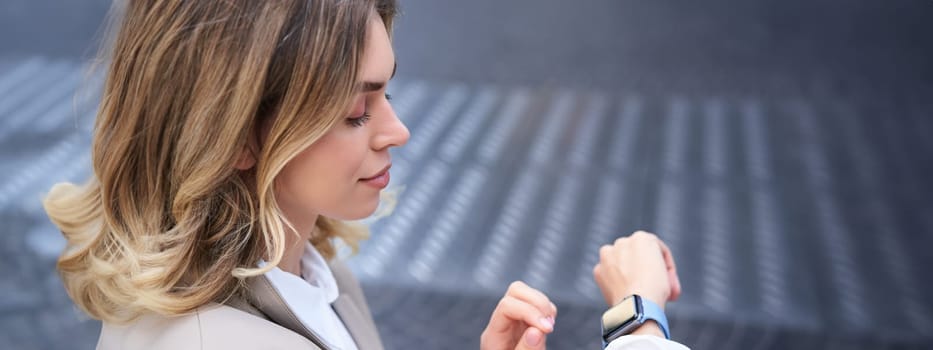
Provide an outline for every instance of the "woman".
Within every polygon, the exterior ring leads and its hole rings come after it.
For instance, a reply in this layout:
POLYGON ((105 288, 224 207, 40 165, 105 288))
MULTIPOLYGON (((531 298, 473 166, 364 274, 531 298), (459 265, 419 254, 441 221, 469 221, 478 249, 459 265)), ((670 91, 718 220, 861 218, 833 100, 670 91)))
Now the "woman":
MULTIPOLYGON (((94 174, 87 185, 56 184, 45 201, 46 211, 69 241, 57 264, 69 295, 82 310, 103 323, 98 349, 381 349, 381 343, 358 283, 343 265, 334 260, 336 239, 354 248, 368 233, 346 222, 372 215, 389 180, 389 148, 404 145, 410 134, 393 112, 385 88, 396 67, 389 35, 396 8, 393 0, 131 1, 121 5, 122 20, 111 47, 109 71, 95 128, 92 156, 94 174)), ((680 293, 672 261, 665 265, 666 247, 651 235, 638 235, 605 248, 595 274, 610 304, 636 292, 662 303, 680 293), (620 261, 635 241, 651 246, 640 270, 620 261)), ((546 334, 552 332, 557 310, 544 294, 516 281, 497 306, 481 339, 483 349, 544 348, 546 334)), ((657 334, 650 322, 636 332, 657 334)))

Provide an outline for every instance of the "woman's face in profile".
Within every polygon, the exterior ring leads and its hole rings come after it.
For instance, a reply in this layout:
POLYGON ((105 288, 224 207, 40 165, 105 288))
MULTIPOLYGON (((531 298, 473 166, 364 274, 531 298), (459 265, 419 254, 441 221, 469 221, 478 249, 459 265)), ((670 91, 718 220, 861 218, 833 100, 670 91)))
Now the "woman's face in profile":
POLYGON ((305 220, 314 219, 316 214, 343 220, 363 219, 373 213, 379 204, 380 191, 388 179, 388 171, 383 172, 391 163, 389 148, 405 144, 409 138, 409 132, 395 114, 387 98, 385 88, 394 73, 395 59, 390 40, 382 20, 375 13, 367 28, 367 35, 359 75, 360 79, 358 91, 343 121, 337 124, 321 138, 290 161, 276 178, 276 198, 286 217, 295 224, 300 224, 305 220), (382 173, 387 174, 370 181, 365 181, 382 173))

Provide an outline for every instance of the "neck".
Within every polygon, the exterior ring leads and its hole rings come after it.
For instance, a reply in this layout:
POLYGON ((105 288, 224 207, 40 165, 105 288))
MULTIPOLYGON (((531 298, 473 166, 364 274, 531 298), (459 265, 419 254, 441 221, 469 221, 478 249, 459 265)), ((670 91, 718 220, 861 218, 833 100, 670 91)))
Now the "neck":
POLYGON ((296 223, 295 228, 299 232, 289 230, 286 234, 285 241, 285 249, 283 257, 278 266, 282 270, 293 274, 300 277, 301 275, 301 259, 305 252, 306 246, 315 228, 316 216, 314 220, 310 220, 308 224, 300 225, 296 223))

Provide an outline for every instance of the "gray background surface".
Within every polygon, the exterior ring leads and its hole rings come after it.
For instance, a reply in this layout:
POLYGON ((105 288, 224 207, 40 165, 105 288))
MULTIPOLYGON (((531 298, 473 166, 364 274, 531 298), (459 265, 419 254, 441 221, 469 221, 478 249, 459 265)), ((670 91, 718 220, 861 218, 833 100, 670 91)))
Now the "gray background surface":
MULTIPOLYGON (((408 185, 393 216, 373 224, 373 237, 350 263, 363 282, 387 346, 392 349, 473 349, 492 309, 510 280, 522 279, 547 292, 561 308, 557 331, 548 342, 555 349, 597 348, 598 315, 604 307, 590 275, 599 245, 639 228, 655 231, 670 243, 680 265, 685 295, 669 309, 674 338, 696 349, 931 348, 933 321, 929 268, 933 265, 933 136, 933 1, 806 1, 428 1, 402 0, 403 12, 395 32, 399 74, 391 89, 397 110, 412 132, 411 143, 394 154, 393 183, 408 185)), ((0 220, 0 349, 92 349, 100 325, 75 311, 54 273, 54 259, 64 243, 41 211, 38 198, 56 181, 82 181, 88 174, 88 149, 95 97, 85 66, 108 5, 106 1, 3 0, 0 13, 0 220)))

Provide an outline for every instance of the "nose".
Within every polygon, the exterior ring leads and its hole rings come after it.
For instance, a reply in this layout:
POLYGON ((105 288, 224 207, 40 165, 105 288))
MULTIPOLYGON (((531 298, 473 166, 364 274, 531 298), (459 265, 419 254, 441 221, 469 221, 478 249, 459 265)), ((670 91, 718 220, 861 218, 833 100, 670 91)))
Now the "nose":
POLYGON ((410 137, 410 133, 408 129, 397 116, 393 108, 389 106, 384 123, 380 123, 382 126, 373 140, 373 148, 376 150, 380 150, 391 147, 398 147, 407 143, 410 137))

